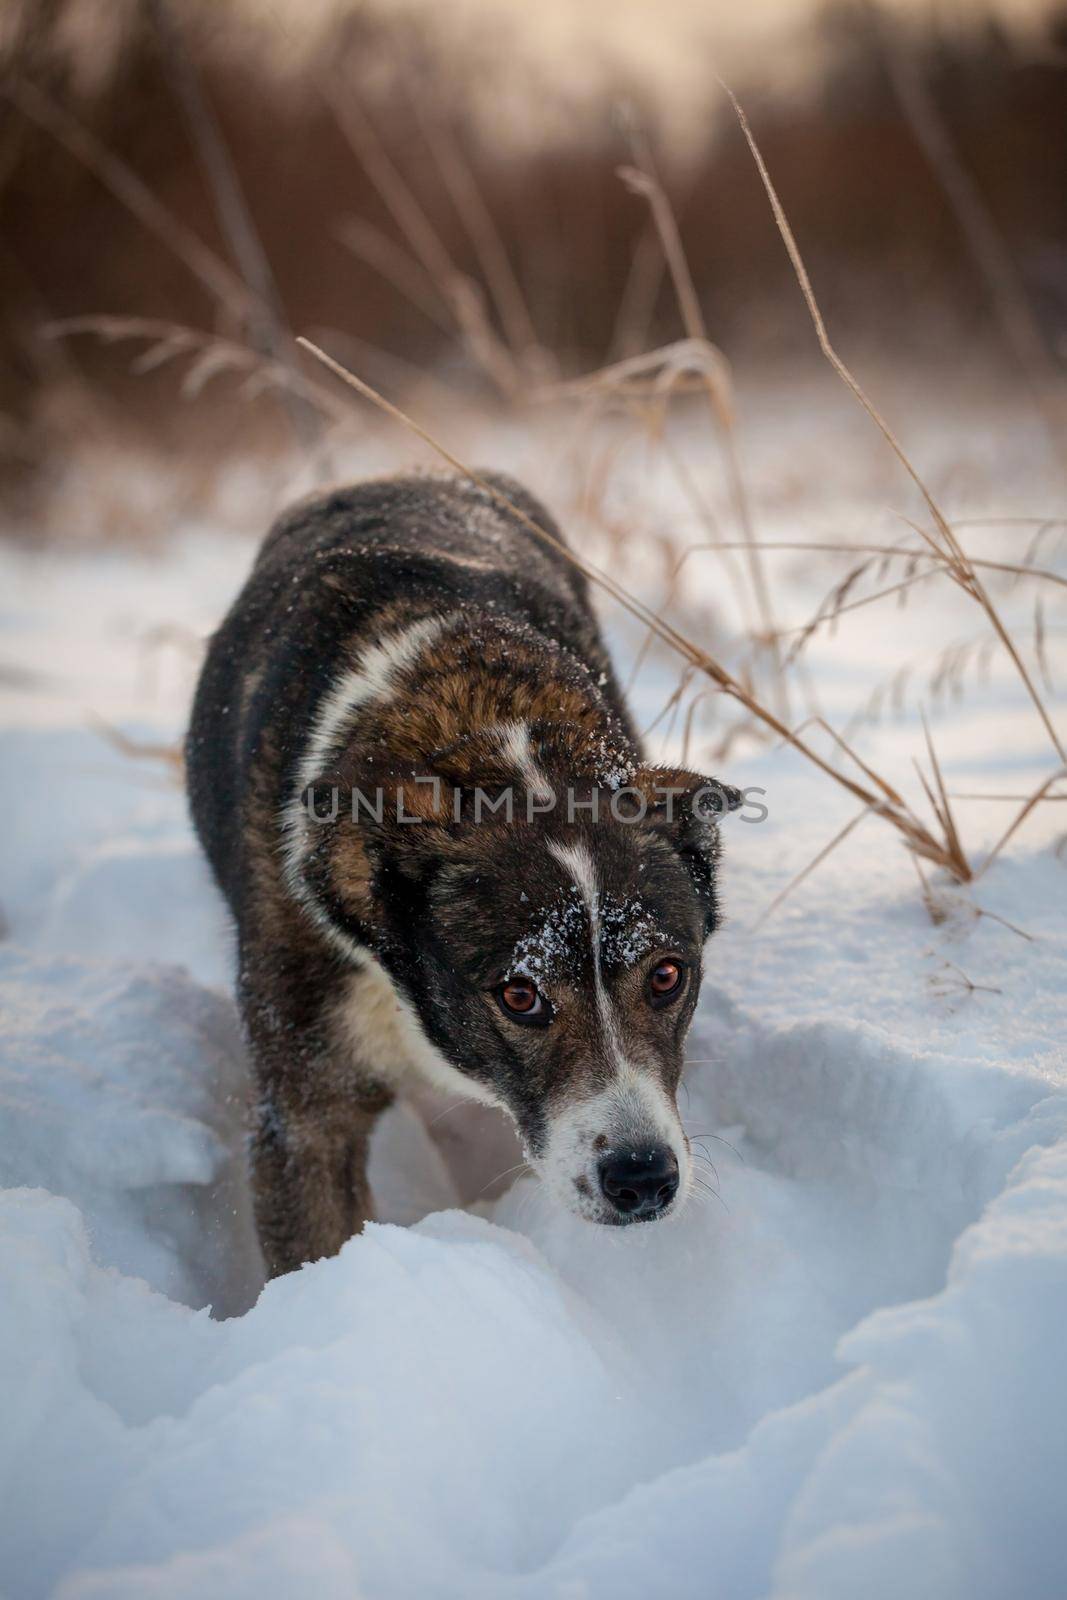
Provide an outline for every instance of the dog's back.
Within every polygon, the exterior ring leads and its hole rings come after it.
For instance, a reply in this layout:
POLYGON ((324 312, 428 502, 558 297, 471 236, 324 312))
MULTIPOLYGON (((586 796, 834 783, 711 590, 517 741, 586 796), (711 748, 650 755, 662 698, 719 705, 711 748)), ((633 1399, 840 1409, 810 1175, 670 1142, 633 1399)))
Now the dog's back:
POLYGON ((512 479, 488 474, 484 480, 549 536, 543 539, 501 502, 469 480, 427 477, 394 478, 357 484, 307 499, 283 515, 267 535, 247 583, 210 645, 195 699, 187 742, 188 787, 194 822, 215 874, 236 913, 242 896, 250 806, 273 805, 279 815, 290 794, 318 707, 338 678, 371 645, 419 619, 455 612, 523 625, 543 635, 547 647, 561 646, 591 670, 613 713, 629 731, 624 703, 590 608, 586 579, 565 553, 564 537, 544 507, 512 479))

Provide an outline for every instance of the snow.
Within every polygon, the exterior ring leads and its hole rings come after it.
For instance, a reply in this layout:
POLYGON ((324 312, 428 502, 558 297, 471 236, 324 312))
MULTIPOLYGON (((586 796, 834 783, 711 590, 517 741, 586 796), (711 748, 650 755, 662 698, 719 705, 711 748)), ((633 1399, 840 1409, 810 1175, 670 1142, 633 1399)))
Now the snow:
MULTIPOLYGON (((0 723, 4 938, 0 948, 0 1581, 2 1600, 428 1597, 590 1600, 627 1593, 821 1600, 1058 1598, 1067 1590, 1067 1388, 1061 1378, 1067 1306, 1067 868, 1055 852, 1059 806, 1041 809, 971 889, 930 879, 938 920, 924 909, 913 867, 889 828, 871 817, 762 925, 765 908, 857 809, 792 753, 748 744, 711 763, 716 725, 698 718, 690 765, 766 791, 766 822, 725 822, 724 928, 711 948, 682 1107, 710 1186, 675 1222, 640 1230, 601 1231, 561 1213, 519 1167, 513 1138, 489 1110, 427 1099, 393 1108, 376 1135, 371 1172, 380 1218, 336 1257, 263 1287, 243 1165, 245 1066, 230 990, 231 938, 168 768, 118 752, 88 723, 88 712, 154 743, 180 731, 196 669, 196 644, 234 593, 252 556, 250 540, 183 528, 150 553, 0 554, 0 658, 13 666, 0 723)), ((900 534, 881 502, 907 497, 862 429, 802 388, 791 407, 769 392, 746 439, 764 538, 900 534)), ((863 732, 863 756, 915 792, 909 759, 923 748, 915 701, 925 698, 950 788, 1025 793, 1052 770, 1041 726, 998 657, 955 705, 920 694, 863 732)), ((825 713, 840 724, 907 659, 920 686, 946 643, 978 629, 968 602, 932 583, 908 607, 863 610, 811 647, 811 671, 825 713)), ((996 418, 978 390, 940 420, 933 470, 960 515, 1049 515, 1058 491, 1023 423, 996 418)), ((478 456, 544 483, 555 441, 482 428, 478 456)), ((642 457, 623 486, 635 518, 659 516, 697 540, 673 487, 642 457)), ((774 592, 799 624, 842 567, 783 555, 774 592)), ((684 603, 726 649, 731 598, 696 561, 684 603)), ((674 684, 670 662, 654 651, 633 692, 639 721, 653 722, 674 684)), ((1003 829, 1010 807, 958 801, 966 841, 979 859, 1003 829)), ((1013 560, 1031 537, 1006 525, 974 530, 972 548, 1013 560)), ((1002 590, 1019 627, 1032 615, 1033 591, 1002 590)), ((625 677, 639 640, 610 618, 625 677)), ((649 739, 655 759, 681 759, 664 722, 649 739)), ((664 580, 639 551, 632 560, 644 594, 664 580)), ((1041 553, 1062 571, 1062 540, 1041 553)))

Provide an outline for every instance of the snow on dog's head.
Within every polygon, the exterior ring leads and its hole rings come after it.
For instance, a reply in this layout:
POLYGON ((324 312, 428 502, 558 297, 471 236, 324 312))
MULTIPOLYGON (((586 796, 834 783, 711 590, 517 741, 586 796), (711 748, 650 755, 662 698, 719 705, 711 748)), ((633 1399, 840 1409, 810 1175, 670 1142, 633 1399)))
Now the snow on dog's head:
POLYGON ((520 794, 508 817, 502 810, 474 817, 468 799, 420 792, 424 826, 399 825, 391 806, 364 837, 374 894, 375 949, 441 1067, 438 1082, 502 1106, 515 1121, 528 1159, 559 1203, 590 1221, 614 1225, 660 1218, 681 1209, 691 1181, 689 1147, 675 1104, 686 1034, 698 997, 704 944, 717 924, 718 817, 739 803, 737 792, 688 772, 630 767, 626 790, 592 783, 549 808, 545 782, 538 791, 544 805, 528 807, 520 794))

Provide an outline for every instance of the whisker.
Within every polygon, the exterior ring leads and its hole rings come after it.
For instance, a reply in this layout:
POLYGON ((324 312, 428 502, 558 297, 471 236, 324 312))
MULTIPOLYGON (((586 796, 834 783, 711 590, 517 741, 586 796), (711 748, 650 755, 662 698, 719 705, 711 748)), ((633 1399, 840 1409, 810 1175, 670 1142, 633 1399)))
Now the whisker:
POLYGON ((729 1214, 729 1208, 719 1191, 694 1174, 692 1174, 692 1181, 695 1187, 709 1196, 714 1196, 729 1214))
POLYGON ((461 1099, 447 1106, 430 1120, 426 1125, 427 1129, 433 1128, 441 1120, 447 1115, 465 1105, 473 1103, 465 1099, 461 1099))
POLYGON ((721 1183, 719 1174, 715 1164, 704 1146, 698 1142, 697 1146, 704 1154, 693 1159, 704 1161, 713 1173, 716 1183, 721 1183))
POLYGON ((522 1198, 515 1218, 514 1225, 516 1231, 522 1231, 527 1221, 529 1216, 538 1200, 545 1198, 545 1189, 543 1183, 537 1181, 522 1198))
POLYGON ((710 1138, 723 1144, 733 1152, 743 1164, 748 1164, 739 1150, 730 1141, 719 1135, 709 1131, 701 1132, 692 1132, 685 1130, 687 1137, 691 1140, 710 1138))
POLYGON ((532 1174, 533 1170, 527 1161, 523 1160, 504 1170, 488 1180, 477 1193, 475 1200, 480 1199, 488 1188, 513 1173, 518 1173, 524 1170, 532 1174))

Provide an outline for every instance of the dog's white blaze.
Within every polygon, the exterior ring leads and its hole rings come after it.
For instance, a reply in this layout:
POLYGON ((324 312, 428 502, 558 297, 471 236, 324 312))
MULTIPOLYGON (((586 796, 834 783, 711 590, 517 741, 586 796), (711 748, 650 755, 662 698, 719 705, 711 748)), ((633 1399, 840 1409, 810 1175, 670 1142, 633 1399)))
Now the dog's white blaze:
POLYGON ((599 891, 594 862, 587 845, 583 843, 571 845, 550 841, 548 847, 551 853, 570 875, 585 904, 589 918, 594 988, 598 1015, 617 1070, 626 1065, 626 1058, 618 1022, 603 980, 600 957, 601 931, 599 891))
POLYGON ((360 708, 393 692, 403 672, 415 663, 425 648, 442 634, 455 617, 455 613, 440 617, 423 618, 363 651, 356 666, 342 672, 321 700, 299 767, 292 796, 283 807, 281 818, 285 877, 289 888, 336 950, 360 965, 366 948, 337 927, 314 898, 303 879, 302 867, 307 853, 311 826, 302 798, 342 739, 346 728, 360 708))
POLYGON ((568 1108, 552 1123, 547 1150, 540 1164, 549 1188, 555 1189, 565 1204, 573 1205, 574 1180, 582 1176, 595 1194, 597 1162, 590 1141, 601 1133, 613 1142, 662 1143, 675 1154, 679 1167, 679 1190, 674 1209, 678 1211, 689 1190, 690 1158, 675 1105, 658 1079, 636 1067, 627 1057, 618 1018, 605 985, 600 960, 601 923, 599 886, 592 854, 584 843, 569 845, 553 841, 547 847, 572 878, 586 906, 589 917, 595 1000, 607 1048, 615 1071, 612 1081, 599 1093, 568 1108))

